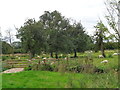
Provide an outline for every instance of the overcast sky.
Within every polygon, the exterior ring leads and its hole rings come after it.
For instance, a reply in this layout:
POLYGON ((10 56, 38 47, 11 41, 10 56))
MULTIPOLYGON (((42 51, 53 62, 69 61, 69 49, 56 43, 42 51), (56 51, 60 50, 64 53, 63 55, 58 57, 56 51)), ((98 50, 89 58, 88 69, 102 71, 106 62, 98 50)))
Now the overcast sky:
POLYGON ((89 35, 93 34, 94 29, 93 26, 96 25, 96 24, 99 19, 99 17, 104 21, 105 6, 104 3, 105 0, 0 0, 0 24, 2 35, 5 36, 5 30, 6 30, 11 28, 15 36, 16 32, 14 28, 14 24, 17 27, 19 27, 24 24, 25 20, 28 18, 35 18, 37 20, 39 19, 39 15, 40 17, 44 12, 45 11, 52 11, 56 10, 60 12, 64 16, 67 18, 69 18, 73 19, 77 21, 81 21, 81 22, 86 29, 89 35))

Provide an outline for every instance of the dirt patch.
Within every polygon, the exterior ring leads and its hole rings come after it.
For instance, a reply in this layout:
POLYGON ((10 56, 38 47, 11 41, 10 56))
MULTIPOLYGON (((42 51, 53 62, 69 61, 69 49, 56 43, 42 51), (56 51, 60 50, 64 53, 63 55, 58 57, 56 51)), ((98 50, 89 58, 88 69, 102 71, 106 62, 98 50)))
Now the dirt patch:
POLYGON ((24 71, 24 68, 11 68, 13 69, 9 69, 1 73, 14 73, 24 71))

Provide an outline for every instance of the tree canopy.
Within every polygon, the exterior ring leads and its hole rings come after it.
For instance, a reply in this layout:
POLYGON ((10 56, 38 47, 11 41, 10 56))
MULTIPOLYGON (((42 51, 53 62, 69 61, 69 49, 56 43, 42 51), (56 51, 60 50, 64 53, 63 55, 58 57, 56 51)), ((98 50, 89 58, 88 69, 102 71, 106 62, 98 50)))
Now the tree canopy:
POLYGON ((88 49, 89 49, 89 47, 88 45, 92 43, 91 40, 90 36, 85 33, 85 30, 81 23, 81 22, 76 23, 72 24, 70 24, 70 20, 61 15, 62 14, 57 11, 56 10, 52 12, 46 11, 45 10, 44 14, 40 16, 38 21, 35 21, 35 19, 29 19, 25 22, 23 26, 22 26, 18 29, 18 33, 17 37, 22 40, 21 41, 23 45, 26 50, 27 51, 31 54, 31 58, 34 57, 35 54, 39 54, 42 51, 51 53, 51 57, 53 57, 53 53, 55 53, 55 57, 58 58, 58 53, 68 53, 73 52, 76 54, 73 56, 77 57, 76 52, 83 52, 88 49))
POLYGON ((9 54, 13 53, 13 47, 8 43, 4 41, 0 41, 2 42, 2 54, 9 54))

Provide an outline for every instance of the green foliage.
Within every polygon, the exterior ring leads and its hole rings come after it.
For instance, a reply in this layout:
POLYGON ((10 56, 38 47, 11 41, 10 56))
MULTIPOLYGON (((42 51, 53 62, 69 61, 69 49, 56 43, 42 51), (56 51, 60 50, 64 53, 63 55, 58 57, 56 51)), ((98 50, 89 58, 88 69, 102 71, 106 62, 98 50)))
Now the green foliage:
POLYGON ((108 43, 104 43, 105 49, 110 50, 118 49, 119 48, 118 45, 119 47, 118 42, 106 42, 108 43))
POLYGON ((8 59, 10 57, 6 56, 2 56, 2 61, 4 61, 8 59))
POLYGON ((110 54, 109 53, 108 58, 113 58, 112 54, 110 54))
MULTIPOLYGON (((108 28, 104 25, 102 21, 101 20, 96 24, 98 25, 94 26, 96 29, 95 36, 94 34, 96 42, 96 47, 95 45, 96 48, 95 49, 100 49, 103 56, 106 57, 105 53, 104 52, 105 48, 104 45, 104 41, 107 40, 108 40, 107 34, 105 33, 108 33, 108 28)), ((95 50, 97 51, 99 50, 95 50)))
POLYGON ((31 53, 30 56, 30 58, 34 57, 35 54, 40 53, 41 50, 43 46, 45 41, 44 40, 43 26, 42 25, 40 22, 37 22, 33 19, 28 19, 24 24, 24 26, 19 29, 18 32, 17 38, 18 37, 20 40, 21 38, 23 48, 27 51, 31 53))
POLYGON ((26 71, 32 70, 32 65, 28 65, 30 66, 24 68, 25 72, 26 71))
POLYGON ((54 52, 56 53, 61 52, 66 52, 68 51, 68 47, 70 46, 68 42, 69 40, 67 36, 67 32, 69 27, 69 23, 68 19, 64 18, 58 11, 48 12, 50 11, 45 11, 45 12, 40 18, 40 20, 44 25, 46 32, 47 40, 46 38, 47 42, 47 48, 48 50, 46 51, 50 52, 54 52))
POLYGON ((21 42, 14 42, 11 44, 14 48, 15 49, 20 49, 22 47, 21 42))
POLYGON ((44 64, 40 65, 39 69, 40 67, 40 70, 45 71, 53 71, 53 68, 48 64, 44 64))
MULTIPOLYGON (((58 61, 57 60, 54 64, 50 65, 50 62, 52 62, 52 61, 46 62, 46 66, 45 64, 38 64, 28 65, 30 66, 25 68, 26 71, 21 72, 17 73, 3 74, 2 77, 3 81, 4 79, 3 86, 5 88, 20 88, 18 87, 25 88, 117 88, 119 87, 118 82, 118 75, 119 71, 118 62, 118 56, 113 56, 113 58, 109 57, 108 56, 113 54, 117 50, 105 50, 106 56, 108 57, 104 58, 109 62, 105 64, 100 62, 104 60, 105 59, 103 58, 98 58, 98 55, 100 55, 100 52, 92 54, 93 63, 88 62, 88 64, 85 63, 86 56, 90 56, 86 54, 88 53, 78 53, 78 58, 69 58, 67 64, 67 61, 61 58, 58 64, 58 61), (30 83, 33 82, 34 84, 30 83), (52 71, 51 70, 52 67, 52 71), (49 72, 50 70, 51 72, 49 72), (79 70, 79 74, 78 72, 79 70)), ((27 59, 28 57, 24 55, 20 57, 22 58, 23 57, 27 59)), ((38 61, 37 60, 33 60, 34 63, 38 61)), ((8 69, 7 67, 3 69, 5 70, 8 69)), ((90 59, 92 58, 88 58, 88 60, 90 59)), ((5 67, 5 64, 4 65, 5 67)))
POLYGON ((79 52, 84 52, 86 50, 91 48, 89 45, 91 44, 90 40, 92 39, 86 34, 84 29, 81 23, 76 23, 73 25, 73 29, 72 29, 70 37, 72 38, 72 43, 74 44, 73 47, 74 45, 73 50, 75 50, 79 52))
POLYGON ((24 69, 27 70, 34 70, 37 71, 35 70, 40 71, 38 70, 43 71, 53 71, 53 68, 48 64, 32 64, 34 65, 30 65, 24 69))
MULTIPOLYGON (((84 52, 84 51, 92 48, 92 43, 93 43, 90 36, 86 34, 84 29, 81 23, 80 22, 72 24, 70 24, 70 20, 61 15, 62 14, 57 11, 56 10, 52 12, 46 11, 45 11, 43 15, 40 16, 40 20, 39 21, 35 21, 35 19, 28 19, 21 28, 18 29, 18 33, 17 37, 22 40, 21 41, 22 45, 26 51, 30 53, 32 59, 32 56, 33 58, 35 54, 40 54, 43 50, 46 54, 48 52, 50 53, 55 53, 57 59, 59 53, 70 53, 75 51, 76 52, 84 52)), ((16 48, 18 46, 18 42, 14 42, 13 44, 16 48)), ((52 58, 52 54, 51 55, 52 58)))
POLYGON ((17 53, 23 53, 22 49, 14 49, 14 54, 17 53))
POLYGON ((4 41, 2 41, 2 53, 5 54, 9 54, 13 53, 13 47, 11 45, 4 41))

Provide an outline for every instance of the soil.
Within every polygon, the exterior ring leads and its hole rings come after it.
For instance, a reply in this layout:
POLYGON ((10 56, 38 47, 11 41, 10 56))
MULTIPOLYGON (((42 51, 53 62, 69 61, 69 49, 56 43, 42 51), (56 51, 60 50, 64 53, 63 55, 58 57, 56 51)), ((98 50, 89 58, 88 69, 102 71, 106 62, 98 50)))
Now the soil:
POLYGON ((1 73, 14 73, 24 71, 24 68, 11 68, 13 69, 9 69, 1 73))

